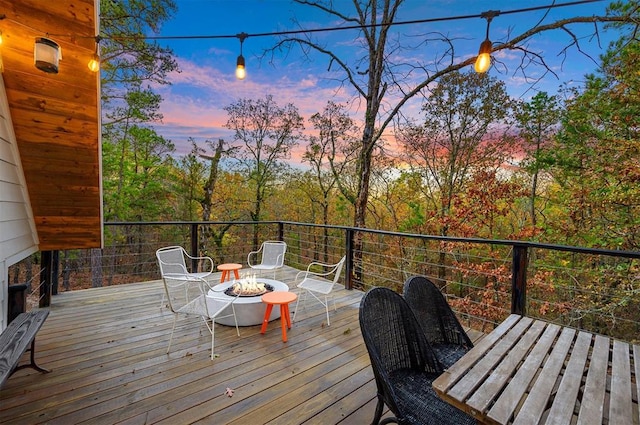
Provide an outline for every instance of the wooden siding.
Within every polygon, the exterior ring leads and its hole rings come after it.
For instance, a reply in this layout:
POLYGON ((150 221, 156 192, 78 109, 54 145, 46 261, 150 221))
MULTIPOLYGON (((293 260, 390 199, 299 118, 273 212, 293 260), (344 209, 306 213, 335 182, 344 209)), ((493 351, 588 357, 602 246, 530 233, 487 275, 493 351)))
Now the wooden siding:
POLYGON ((25 179, 23 173, 8 106, 5 95, 3 79, 0 75, 0 331, 5 329, 7 325, 8 294, 7 273, 7 268, 38 250, 38 242, 34 222, 29 203, 25 179))
POLYGON ((26 185, 14 134, 12 130, 11 119, 4 93, 4 87, 2 77, 0 77, 0 259, 5 260, 11 265, 29 255, 37 250, 37 237, 29 203, 26 185))
MULTIPOLYGON (((11 377, 0 392, 0 424, 42 423, 57 424, 85 423, 98 424, 182 424, 191 423, 214 424, 370 424, 376 405, 376 388, 366 349, 360 333, 358 311, 362 292, 339 289, 336 294, 337 311, 331 311, 331 326, 326 326, 325 308, 311 299, 288 332, 288 343, 282 343, 279 321, 270 322, 266 334, 260 335, 260 326, 242 327, 238 338, 233 327, 216 326, 216 360, 210 361, 210 335, 198 320, 179 320, 170 355, 165 354, 174 316, 166 309, 159 309, 162 287, 161 281, 148 282, 62 293, 53 297, 49 317, 36 339, 36 360, 42 367, 51 368, 52 373, 42 374, 25 369, 11 377), (225 395, 227 387, 234 390, 232 398, 225 395)), ((286 268, 277 277, 292 287, 296 269, 286 268)))
POLYGON ((0 21, 3 43, 0 47, 5 70, 3 76, 14 130, 18 145, 41 250, 102 247, 102 214, 99 97, 99 75, 89 71, 87 64, 95 49, 95 16, 96 8, 94 0, 59 0, 48 2, 37 0, 0 0, 0 13, 6 16, 0 21), (62 54, 58 74, 49 74, 36 69, 33 62, 34 38, 48 36, 61 46, 62 54))

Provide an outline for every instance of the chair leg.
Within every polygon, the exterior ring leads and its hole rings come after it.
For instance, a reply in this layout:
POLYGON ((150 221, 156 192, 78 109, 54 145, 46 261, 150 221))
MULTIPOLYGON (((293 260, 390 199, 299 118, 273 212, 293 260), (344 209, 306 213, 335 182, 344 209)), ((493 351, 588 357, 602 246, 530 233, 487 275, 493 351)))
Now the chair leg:
MULTIPOLYGON (((300 300, 300 299, 303 295, 301 292, 300 296, 298 296, 296 303, 295 309, 292 321, 295 322, 297 313, 298 311, 298 307, 300 300)), ((304 293, 304 290, 301 291, 304 293)))
POLYGON ((214 360, 214 347, 215 335, 214 337, 215 329, 215 323, 212 319, 211 327, 210 332, 211 330, 211 360, 214 360))
POLYGON ((378 399, 372 424, 373 425, 378 425, 380 421, 382 415, 384 404, 384 403, 380 395, 378 395, 378 399))
POLYGON ((174 320, 169 343, 167 350, 167 354, 169 353, 172 342, 172 339, 174 332, 177 320, 177 316, 178 315, 174 314, 174 320))
POLYGON ((234 320, 237 333, 237 336, 240 336, 237 320, 237 318, 234 306, 235 305, 231 304, 234 320))
POLYGON ((325 295, 325 304, 324 302, 326 312, 327 320, 327 326, 330 326, 329 311, 329 303, 328 296, 325 295))
POLYGON ((214 360, 214 344, 215 336, 214 338, 215 328, 215 324, 214 319, 208 319, 204 317, 202 317, 202 319, 208 330, 208 331, 211 335, 211 360, 214 360), (209 320, 211 320, 211 325, 209 325, 209 320))

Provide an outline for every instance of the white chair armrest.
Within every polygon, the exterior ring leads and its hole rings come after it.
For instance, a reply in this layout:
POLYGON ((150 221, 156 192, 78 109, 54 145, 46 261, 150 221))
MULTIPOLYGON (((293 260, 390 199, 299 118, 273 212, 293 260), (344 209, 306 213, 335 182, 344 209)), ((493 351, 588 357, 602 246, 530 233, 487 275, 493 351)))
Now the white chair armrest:
POLYGON ((210 266, 209 270, 212 274, 214 271, 214 263, 212 258, 207 256, 205 257, 198 257, 196 258, 206 260, 208 261, 210 266))
POLYGON ((300 282, 307 278, 311 275, 321 277, 330 275, 335 272, 338 267, 340 266, 340 262, 336 264, 328 264, 320 262, 316 261, 309 263, 306 270, 301 271, 296 274, 295 282, 298 282, 299 276, 304 273, 304 277, 300 281, 300 282), (324 271, 316 271, 310 270, 315 266, 321 266, 324 271))
POLYGON ((294 281, 294 282, 298 282, 299 278, 299 276, 303 274, 305 275, 303 279, 299 280, 301 281, 304 280, 307 276, 308 275, 308 271, 306 270, 302 270, 297 273, 295 278, 294 281))
POLYGON ((192 256, 185 251, 185 255, 191 260, 204 260, 208 261, 210 265, 209 271, 211 274, 214 270, 214 263, 212 258, 208 256, 192 256))
POLYGON ((251 260, 252 255, 256 255, 257 256, 262 250, 264 245, 261 245, 259 249, 254 251, 250 251, 247 257, 247 263, 249 267, 252 267, 256 265, 256 263, 252 263, 251 260))
POLYGON ((326 276, 331 274, 335 271, 339 264, 329 264, 318 262, 314 262, 310 263, 307 269, 307 273, 312 274, 316 276, 326 276), (314 266, 321 266, 324 271, 313 271, 310 269, 314 266))
POLYGON ((253 267, 255 264, 252 263, 251 260, 252 255, 256 255, 260 252, 258 251, 250 251, 247 257, 247 263, 249 267, 253 267))

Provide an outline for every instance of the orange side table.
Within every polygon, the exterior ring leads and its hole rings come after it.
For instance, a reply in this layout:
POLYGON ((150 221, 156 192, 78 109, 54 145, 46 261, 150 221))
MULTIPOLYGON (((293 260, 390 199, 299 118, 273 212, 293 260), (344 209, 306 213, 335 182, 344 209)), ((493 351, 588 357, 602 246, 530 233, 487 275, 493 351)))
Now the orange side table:
POLYGON ((242 268, 242 265, 237 263, 227 263, 223 264, 217 265, 217 269, 222 272, 220 282, 224 282, 226 280, 230 279, 230 272, 233 271, 236 280, 240 279, 238 271, 242 268))
POLYGON ((263 303, 267 304, 264 318, 261 329, 261 334, 265 333, 267 328, 268 322, 274 305, 280 305, 281 318, 282 338, 283 342, 287 342, 287 335, 286 330, 291 328, 291 322, 289 308, 289 304, 297 299, 297 295, 294 293, 286 291, 274 291, 262 295, 261 299, 263 303))

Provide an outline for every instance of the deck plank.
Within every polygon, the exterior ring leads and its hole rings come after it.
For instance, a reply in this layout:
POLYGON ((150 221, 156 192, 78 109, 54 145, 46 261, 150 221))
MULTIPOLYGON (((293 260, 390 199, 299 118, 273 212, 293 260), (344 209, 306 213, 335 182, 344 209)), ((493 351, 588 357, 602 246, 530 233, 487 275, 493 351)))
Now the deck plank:
POLYGON ((610 423, 622 423, 628 418, 632 417, 633 408, 632 395, 631 370, 629 353, 630 353, 628 344, 620 341, 614 340, 612 354, 611 392, 618 397, 612 397, 609 414, 610 423))
POLYGON ((602 424, 604 417, 604 409, 606 398, 607 370, 608 366, 610 339, 600 335, 596 335, 588 372, 585 383, 583 396, 577 423, 578 425, 597 424, 602 424))

